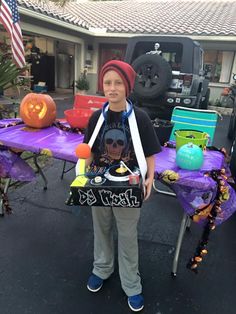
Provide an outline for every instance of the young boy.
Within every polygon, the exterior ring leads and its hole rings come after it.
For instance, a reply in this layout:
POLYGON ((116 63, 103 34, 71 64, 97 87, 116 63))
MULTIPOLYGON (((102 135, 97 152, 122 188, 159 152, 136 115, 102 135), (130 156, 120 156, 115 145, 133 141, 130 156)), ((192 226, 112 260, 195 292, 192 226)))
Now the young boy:
MULTIPOLYGON (((154 176, 155 162, 154 154, 162 151, 154 129, 150 120, 146 113, 135 107, 127 98, 134 86, 136 74, 132 67, 128 64, 124 62, 116 60, 111 60, 102 67, 99 78, 103 86, 103 90, 108 103, 104 104, 103 109, 95 112, 90 119, 88 127, 85 136, 84 142, 88 143, 93 133, 99 119, 103 116, 104 120, 92 147, 92 154, 86 164, 91 164, 103 167, 109 167, 123 161, 131 170, 135 167, 141 168, 144 180, 145 201, 150 195, 154 176), (130 119, 133 114, 133 120, 130 119), (135 134, 135 125, 137 126, 135 134)), ((93 271, 88 281, 87 288, 94 293, 100 290, 105 280, 109 278, 114 270, 114 264, 113 221, 115 218, 118 234, 118 251, 119 273, 122 287, 128 298, 128 304, 132 311, 139 311, 143 309, 144 305, 144 300, 142 294, 142 289, 141 280, 138 267, 138 244, 137 227, 140 216, 140 208, 92 207, 92 213, 94 232, 94 256, 93 271)))

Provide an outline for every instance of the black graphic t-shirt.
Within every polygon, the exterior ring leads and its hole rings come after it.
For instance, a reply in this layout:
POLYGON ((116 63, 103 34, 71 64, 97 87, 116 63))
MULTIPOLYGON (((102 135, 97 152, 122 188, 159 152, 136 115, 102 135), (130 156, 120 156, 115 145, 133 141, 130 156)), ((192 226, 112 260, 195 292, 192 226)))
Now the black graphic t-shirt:
MULTIPOLYGON (((128 119, 124 117, 124 112, 116 112, 109 110, 106 113, 106 117, 93 146, 92 151, 94 155, 93 165, 101 167, 108 167, 119 164, 121 160, 131 169, 138 166, 138 165, 134 150, 133 143, 131 136, 128 119)), ((161 147, 150 119, 146 113, 135 107, 135 114, 145 157, 148 157, 161 151, 161 147)), ((84 141, 87 144, 94 130, 102 110, 98 110, 91 116, 85 136, 84 141)))

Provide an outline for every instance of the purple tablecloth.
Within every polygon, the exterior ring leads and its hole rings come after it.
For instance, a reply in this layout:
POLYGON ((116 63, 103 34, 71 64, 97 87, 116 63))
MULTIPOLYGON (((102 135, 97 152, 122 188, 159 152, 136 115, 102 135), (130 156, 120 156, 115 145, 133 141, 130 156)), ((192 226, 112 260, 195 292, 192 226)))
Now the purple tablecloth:
MULTIPOLYGON (((56 127, 52 127, 41 129, 34 129, 26 127, 27 126, 23 124, 7 127, 3 127, 15 121, 21 121, 18 119, 7 119, 5 120, 0 120, 0 143, 3 145, 29 151, 36 153, 47 153, 56 158, 68 161, 77 162, 77 158, 75 154, 75 149, 77 145, 83 141, 83 135, 69 132, 63 131, 56 127)), ((194 177, 200 172, 200 173, 211 170, 214 168, 219 169, 223 166, 224 160, 224 156, 220 153, 216 151, 207 151, 204 155, 204 163, 200 171, 194 171, 181 170, 175 163, 176 154, 175 149, 164 147, 161 153, 156 155, 155 173, 161 173, 167 169, 177 171, 183 175, 188 176, 194 175, 194 177)), ((204 180, 201 181, 204 185, 204 180)))
MULTIPOLYGON (((176 157, 176 150, 172 148, 164 147, 163 146, 162 152, 159 153, 156 157, 156 166, 155 168, 156 172, 162 172, 167 169, 170 169, 175 171, 177 170, 183 172, 190 172, 189 170, 180 170, 180 168, 176 165, 175 161, 176 157), (159 159, 162 162, 158 162, 159 159)), ((203 165, 200 170, 202 172, 209 171, 213 169, 219 169, 223 166, 224 162, 224 158, 223 154, 217 151, 209 150, 208 150, 204 152, 204 161, 203 165)), ((191 171, 191 172, 196 173, 196 171, 191 171)))
MULTIPOLYGON (((168 170, 179 179, 173 180, 169 185, 176 193, 179 200, 184 209, 189 215, 193 215, 195 210, 205 206, 215 198, 217 186, 215 181, 210 177, 203 174, 214 169, 220 169, 226 166, 224 163, 224 156, 221 152, 215 151, 206 151, 204 154, 204 163, 201 169, 197 171, 190 171, 181 169, 176 165, 175 160, 176 154, 175 149, 164 147, 161 153, 156 155, 155 171, 157 179, 168 170)), ((12 120, 2 120, 0 123, 0 144, 7 146, 29 151, 40 154, 46 154, 55 158, 77 163, 77 158, 75 154, 75 148, 83 139, 83 135, 69 132, 63 131, 53 126, 45 129, 35 130, 27 127, 23 124, 7 127, 2 127, 14 121, 12 120)), ((221 206, 223 210, 221 214, 217 217, 216 221, 217 225, 227 219, 236 209, 236 195, 234 190, 227 184, 230 197, 221 206)))
MULTIPOLYGON (((73 162, 77 162, 77 158, 75 154, 75 149, 78 144, 82 142, 83 138, 83 135, 74 133, 68 132, 63 131, 56 127, 52 127, 41 129, 34 129, 26 127, 23 123, 19 125, 2 128, 0 128, 0 143, 5 146, 17 148, 23 150, 29 151, 40 154, 46 154, 51 156, 55 158, 73 162)), ((1 120, 0 125, 7 124, 8 121, 12 122, 12 120, 1 120)))
MULTIPOLYGON (((155 167, 156 177, 161 179, 175 192, 177 197, 185 211, 191 216, 198 210, 205 208, 207 214, 207 204, 211 205, 215 199, 217 191, 217 183, 210 176, 204 175, 212 170, 219 170, 225 167, 227 176, 230 174, 228 167, 225 163, 224 155, 221 152, 217 151, 208 150, 204 152, 204 163, 200 170, 192 171, 180 169, 176 164, 175 160, 176 156, 176 149, 164 147, 161 153, 157 154, 155 167)), ((223 202, 221 206, 222 212, 218 214, 215 221, 216 225, 220 224, 231 216, 236 210, 236 194, 233 188, 224 179, 229 198, 223 202)), ((205 223, 204 209, 202 211, 203 215, 199 217, 199 223, 205 223)))

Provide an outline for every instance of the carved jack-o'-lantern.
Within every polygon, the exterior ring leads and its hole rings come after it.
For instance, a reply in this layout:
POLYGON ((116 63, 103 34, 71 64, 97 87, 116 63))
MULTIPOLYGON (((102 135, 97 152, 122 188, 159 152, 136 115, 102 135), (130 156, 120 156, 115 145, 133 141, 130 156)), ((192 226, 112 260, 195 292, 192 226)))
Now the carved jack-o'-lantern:
POLYGON ((35 128, 44 128, 49 126, 55 121, 56 117, 56 105, 52 98, 48 95, 43 94, 29 93, 23 99, 20 105, 20 116, 24 123, 29 126, 35 128))

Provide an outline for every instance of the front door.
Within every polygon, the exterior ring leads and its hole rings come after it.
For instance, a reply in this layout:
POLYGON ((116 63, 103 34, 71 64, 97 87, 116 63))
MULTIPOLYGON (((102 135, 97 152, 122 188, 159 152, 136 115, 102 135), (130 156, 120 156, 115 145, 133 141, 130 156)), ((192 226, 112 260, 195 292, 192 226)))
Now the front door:
MULTIPOLYGON (((126 45, 118 44, 101 44, 99 50, 99 64, 98 73, 99 75, 102 66, 107 62, 111 60, 124 60, 126 49, 126 45)), ((101 93, 102 93, 102 86, 98 80, 98 92, 101 93)))

